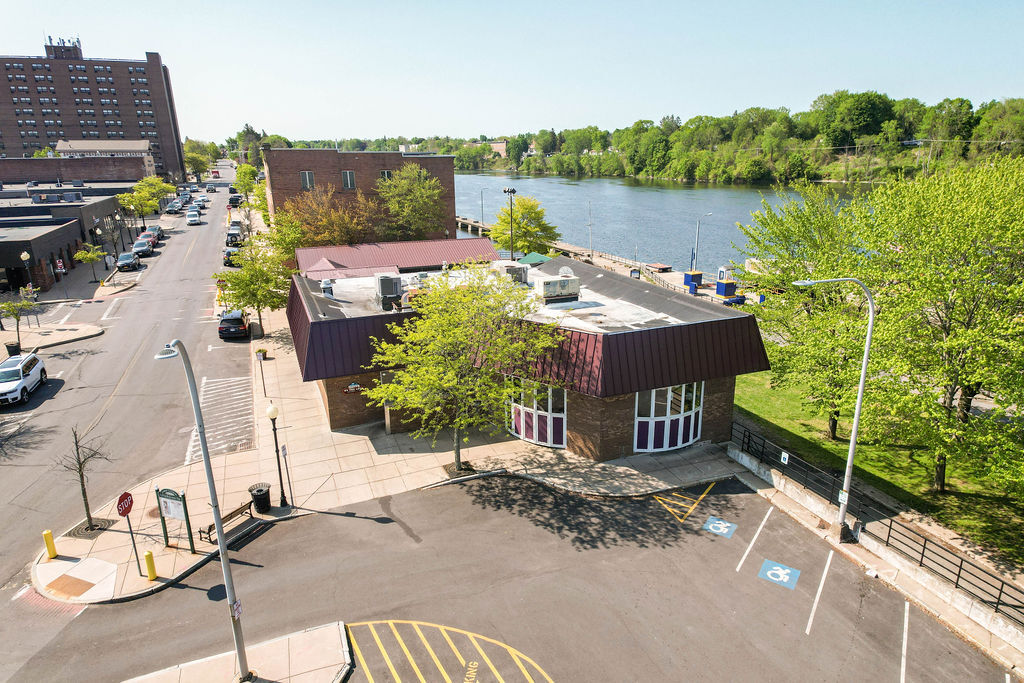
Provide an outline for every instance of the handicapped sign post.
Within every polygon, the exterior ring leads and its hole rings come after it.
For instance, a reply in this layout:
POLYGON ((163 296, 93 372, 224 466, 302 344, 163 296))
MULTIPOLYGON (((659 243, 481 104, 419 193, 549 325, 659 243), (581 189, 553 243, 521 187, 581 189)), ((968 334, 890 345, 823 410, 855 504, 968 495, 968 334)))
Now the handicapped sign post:
POLYGON ((764 560, 761 568, 758 574, 758 577, 785 587, 791 590, 795 589, 800 572, 800 570, 769 560, 764 560))

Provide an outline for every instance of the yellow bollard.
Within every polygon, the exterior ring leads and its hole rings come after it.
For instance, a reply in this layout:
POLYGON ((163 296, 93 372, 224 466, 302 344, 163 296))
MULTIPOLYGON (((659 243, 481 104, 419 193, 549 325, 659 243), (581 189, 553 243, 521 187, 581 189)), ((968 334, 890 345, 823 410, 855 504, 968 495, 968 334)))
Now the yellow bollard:
POLYGON ((146 551, 144 554, 144 558, 147 569, 148 579, 152 581, 156 580, 157 576, 154 557, 151 551, 146 551))
POLYGON ((44 530, 43 536, 47 551, 48 558, 53 559, 57 557, 57 552, 51 530, 44 530))

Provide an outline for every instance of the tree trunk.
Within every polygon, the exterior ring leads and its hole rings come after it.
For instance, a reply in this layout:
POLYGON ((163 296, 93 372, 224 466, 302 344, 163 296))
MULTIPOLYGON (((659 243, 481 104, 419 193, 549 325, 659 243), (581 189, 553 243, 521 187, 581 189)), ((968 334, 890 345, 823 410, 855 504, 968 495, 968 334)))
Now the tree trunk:
POLYGON ((980 392, 980 384, 975 383, 971 385, 962 387, 960 393, 957 405, 957 420, 964 424, 968 423, 971 417, 971 410, 974 397, 980 392))
POLYGON ((84 465, 82 470, 81 468, 78 474, 80 483, 81 493, 87 521, 87 528, 92 529, 94 525, 88 500, 85 480, 84 465))
POLYGON ((145 218, 145 214, 141 214, 141 216, 140 216, 142 220, 143 228, 145 231, 146 225, 145 218))
POLYGON ((937 492, 941 493, 945 493, 946 489, 946 457, 943 453, 936 456, 935 471, 934 486, 937 492))
POLYGON ((837 432, 839 412, 838 410, 834 410, 829 413, 828 420, 829 438, 833 441, 837 441, 837 432))
POLYGON ((92 276, 94 282, 96 279, 95 262, 90 262, 91 269, 92 271, 92 276))
POLYGON ((457 428, 453 428, 453 440, 454 462, 456 471, 461 471, 463 468, 461 458, 461 447, 460 430, 457 428))
POLYGON ((16 334, 17 340, 19 347, 21 346, 20 331, 20 317, 15 317, 16 329, 16 334))

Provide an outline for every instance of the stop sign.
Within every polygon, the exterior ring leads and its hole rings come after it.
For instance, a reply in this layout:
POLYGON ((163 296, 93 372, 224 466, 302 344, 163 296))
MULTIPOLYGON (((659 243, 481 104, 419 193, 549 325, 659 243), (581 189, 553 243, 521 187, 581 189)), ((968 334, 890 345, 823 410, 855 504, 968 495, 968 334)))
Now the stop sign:
POLYGON ((130 513, 133 503, 133 499, 130 493, 124 492, 119 498, 117 502, 117 511, 120 516, 125 517, 130 513))

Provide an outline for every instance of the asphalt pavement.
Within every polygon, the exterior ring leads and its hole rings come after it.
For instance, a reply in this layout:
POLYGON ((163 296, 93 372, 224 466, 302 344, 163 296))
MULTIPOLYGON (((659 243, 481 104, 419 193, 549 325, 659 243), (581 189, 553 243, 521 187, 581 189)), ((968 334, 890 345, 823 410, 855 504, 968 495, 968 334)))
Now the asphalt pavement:
MULTIPOLYGON (((12 645, 8 655, 0 659, 0 679, 6 679, 69 618, 69 612, 56 613, 25 627, 11 599, 29 580, 26 562, 40 550, 42 530, 52 529, 57 535, 79 522, 84 515, 77 479, 55 466, 55 458, 71 449, 71 427, 76 425, 111 458, 89 469, 88 494, 93 505, 117 496, 126 487, 186 461, 194 421, 180 361, 155 361, 154 354, 167 342, 179 337, 189 349, 197 377, 209 381, 250 376, 249 343, 219 341, 216 330, 214 273, 221 270, 228 184, 233 180, 233 170, 222 165, 222 179, 200 226, 186 227, 184 216, 161 216, 158 221, 168 233, 155 256, 145 259, 136 287, 117 296, 67 303, 54 313, 69 322, 101 325, 106 332, 100 337, 40 351, 51 381, 33 395, 28 405, 0 409, 3 420, 26 421, 23 445, 0 457, 0 526, 5 537, 0 552, 0 639, 12 645)), ((251 402, 251 396, 235 400, 251 402)))

